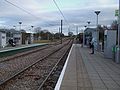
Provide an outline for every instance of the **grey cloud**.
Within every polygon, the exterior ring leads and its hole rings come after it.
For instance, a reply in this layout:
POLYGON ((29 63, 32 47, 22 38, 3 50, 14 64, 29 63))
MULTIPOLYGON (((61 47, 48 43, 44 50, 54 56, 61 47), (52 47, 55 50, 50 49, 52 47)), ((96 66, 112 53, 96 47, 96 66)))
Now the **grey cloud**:
MULTIPOLYGON (((4 0, 1 0, 0 6, 1 8, 0 7, 0 12, 3 12, 1 13, 0 14, 0 19, 2 23, 0 23, 1 24, 12 26, 14 25, 18 25, 19 20, 20 21, 24 22, 23 23, 23 28, 29 28, 31 24, 32 25, 33 25, 37 27, 37 26, 41 26, 42 28, 46 28, 50 30, 53 30, 53 32, 58 31, 58 27, 60 26, 60 20, 63 19, 63 18, 59 12, 58 10, 49 12, 44 12, 44 13, 37 11, 32 11, 34 12, 30 11, 30 12, 38 18, 36 18, 26 13, 25 13, 22 11, 12 6, 5 3, 4 0), (25 25, 27 26, 24 27, 24 25, 25 25), (34 13, 35 12, 37 13, 34 13)), ((114 14, 114 10, 117 9, 117 6, 113 5, 114 6, 103 6, 99 7, 95 6, 88 8, 90 7, 80 8, 80 5, 78 9, 64 10, 62 11, 63 13, 70 25, 77 24, 82 27, 84 27, 84 25, 87 25, 87 21, 91 21, 91 25, 96 25, 96 16, 94 12, 94 10, 101 10, 101 12, 99 16, 99 24, 104 24, 108 25, 112 23, 112 22, 115 18, 114 14)), ((63 30, 65 33, 68 32, 67 25, 65 22, 66 21, 62 21, 64 22, 64 30, 63 30)), ((72 29, 74 31, 75 31, 73 27, 72 29)), ((27 3, 27 2, 28 1, 24 2, 27 3)), ((46 2, 45 0, 44 3, 46 2)), ((29 10, 28 8, 27 10, 29 10)))

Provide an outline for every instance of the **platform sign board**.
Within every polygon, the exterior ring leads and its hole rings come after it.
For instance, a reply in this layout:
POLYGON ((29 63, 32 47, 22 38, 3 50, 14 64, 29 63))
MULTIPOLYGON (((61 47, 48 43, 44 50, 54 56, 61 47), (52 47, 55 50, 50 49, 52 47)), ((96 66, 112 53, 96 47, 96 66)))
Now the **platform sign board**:
POLYGON ((119 10, 115 10, 115 16, 119 16, 119 10))

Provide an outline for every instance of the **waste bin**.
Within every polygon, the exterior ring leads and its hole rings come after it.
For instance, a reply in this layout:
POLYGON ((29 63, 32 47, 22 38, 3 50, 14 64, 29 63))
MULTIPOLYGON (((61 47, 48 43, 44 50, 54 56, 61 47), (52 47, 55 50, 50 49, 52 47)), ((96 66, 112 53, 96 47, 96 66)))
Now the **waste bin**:
POLYGON ((120 47, 116 46, 116 50, 115 57, 115 62, 120 64, 120 54, 119 50, 120 52, 120 47))
POLYGON ((112 55, 112 59, 115 63, 116 58, 116 54, 117 48, 115 45, 113 48, 112 46, 112 53, 113 57, 112 55))

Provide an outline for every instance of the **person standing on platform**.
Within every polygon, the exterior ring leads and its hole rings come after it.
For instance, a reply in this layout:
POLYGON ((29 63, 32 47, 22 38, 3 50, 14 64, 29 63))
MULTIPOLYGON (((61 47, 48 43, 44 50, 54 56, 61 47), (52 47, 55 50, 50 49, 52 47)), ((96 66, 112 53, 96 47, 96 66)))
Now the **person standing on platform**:
POLYGON ((94 48, 95 40, 92 36, 91 45, 91 54, 94 54, 94 48))

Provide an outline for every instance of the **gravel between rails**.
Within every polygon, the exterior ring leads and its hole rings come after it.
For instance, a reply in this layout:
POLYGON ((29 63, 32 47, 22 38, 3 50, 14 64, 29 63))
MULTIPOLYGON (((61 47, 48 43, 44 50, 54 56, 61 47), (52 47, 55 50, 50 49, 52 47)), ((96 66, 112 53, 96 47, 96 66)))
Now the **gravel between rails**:
MULTIPOLYGON (((7 61, 12 60, 15 58, 18 58, 29 54, 34 53, 47 48, 53 46, 51 45, 47 45, 43 46, 34 48, 31 50, 19 53, 13 55, 0 58, 0 63, 3 62, 7 61)), ((11 51, 11 53, 12 53, 12 52, 11 51)))
MULTIPOLYGON (((29 55, 22 57, 20 57, 14 60, 6 62, 0 63, 0 78, 1 82, 5 80, 13 75, 18 72, 22 69, 23 69, 29 65, 33 63, 37 60, 45 56, 45 55, 50 53, 56 49, 60 47, 61 47, 61 45, 57 45, 48 49, 46 49, 36 53, 33 53, 29 55)), ((65 42, 63 45, 63 46, 67 43, 69 42, 65 42)))
MULTIPOLYGON (((59 40, 56 42, 52 42, 47 45, 41 47, 37 47, 29 51, 27 51, 15 54, 16 55, 8 56, 0 58, 0 63, 6 61, 13 60, 15 58, 21 57, 26 55, 40 51, 40 50, 52 47, 53 45, 57 45, 61 43, 61 41, 59 40)), ((68 38, 66 39, 66 38, 62 40, 64 41, 68 40, 68 38)), ((12 53, 12 52, 11 51, 11 53, 12 53)))
POLYGON ((27 70, 23 73, 22 73, 13 80, 12 80, 8 83, 7 84, 3 89, 0 90, 36 90, 38 89, 40 85, 44 80, 50 72, 54 66, 58 61, 64 53, 67 49, 68 51, 68 46, 70 45, 65 46, 64 44, 65 47, 64 47, 58 52, 52 55, 51 56, 44 60, 39 62, 27 70))
MULTIPOLYGON (((66 50, 63 55, 61 56, 61 58, 58 60, 58 62, 55 64, 55 66, 52 68, 51 72, 49 74, 46 78, 42 83, 37 90, 54 90, 55 87, 64 65, 66 60, 69 53, 70 48, 71 48, 72 44, 66 50)), ((73 42, 72 42, 73 43, 73 42)))

